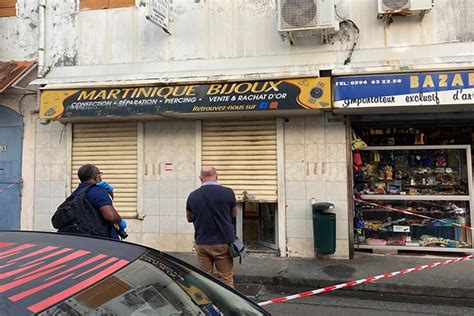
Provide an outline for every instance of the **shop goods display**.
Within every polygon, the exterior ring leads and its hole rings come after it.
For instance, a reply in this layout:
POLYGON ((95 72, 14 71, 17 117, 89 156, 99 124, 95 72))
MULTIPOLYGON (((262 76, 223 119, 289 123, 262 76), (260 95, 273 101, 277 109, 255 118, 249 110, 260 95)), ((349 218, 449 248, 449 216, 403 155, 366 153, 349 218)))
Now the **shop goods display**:
POLYGON ((361 194, 415 195, 469 195, 468 168, 466 149, 450 148, 443 146, 422 146, 428 148, 402 147, 367 147, 362 150, 353 152, 354 178, 354 188, 356 193, 361 194))
MULTIPOLYGON (((353 144, 355 136, 368 146, 393 146, 416 145, 443 145, 466 144, 472 144, 474 140, 473 139, 474 127, 462 127, 458 126, 444 127, 438 127, 434 124, 430 127, 419 128, 409 127, 397 127, 375 128, 370 128, 358 129, 353 132, 353 144)), ((354 148, 352 149, 360 149, 364 147, 354 148)))
POLYGON ((450 222, 465 225, 468 218, 467 202, 463 201, 450 202, 430 201, 378 201, 379 207, 356 202, 356 214, 355 227, 357 236, 356 243, 378 246, 388 245, 393 246, 432 247, 441 247, 458 248, 471 247, 471 230, 466 228, 458 227, 449 224, 450 222), (399 212, 391 211, 392 208, 409 211, 413 213, 431 217, 433 220, 405 214, 399 212), (435 219, 440 219, 445 222, 440 222, 435 219))
POLYGON ((422 146, 369 146, 353 152, 353 164, 354 194, 359 198, 377 204, 373 205, 355 202, 355 221, 356 243, 374 246, 394 246, 463 248, 472 246, 472 235, 470 229, 450 225, 449 222, 470 226, 470 204, 472 200, 472 193, 471 149, 469 145, 424 145, 422 146), (427 216, 433 219, 424 218, 391 210, 391 208, 427 216), (440 218, 443 222, 435 221, 440 218))

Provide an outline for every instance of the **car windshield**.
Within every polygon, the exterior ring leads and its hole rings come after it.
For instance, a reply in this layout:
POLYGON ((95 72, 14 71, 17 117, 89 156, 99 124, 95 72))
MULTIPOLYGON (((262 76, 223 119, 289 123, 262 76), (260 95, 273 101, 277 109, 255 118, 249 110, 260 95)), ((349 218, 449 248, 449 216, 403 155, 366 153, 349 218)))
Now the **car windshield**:
POLYGON ((82 292, 41 313, 40 315, 160 315, 269 315, 263 310, 242 296, 218 283, 211 278, 175 261, 167 256, 156 251, 150 250, 128 266, 82 292))

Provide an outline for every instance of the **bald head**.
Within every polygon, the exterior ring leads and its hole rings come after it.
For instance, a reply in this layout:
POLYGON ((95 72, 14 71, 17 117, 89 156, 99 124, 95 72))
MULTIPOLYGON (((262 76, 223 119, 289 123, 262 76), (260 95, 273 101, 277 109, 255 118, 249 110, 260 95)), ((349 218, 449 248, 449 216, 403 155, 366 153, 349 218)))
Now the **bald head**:
POLYGON ((200 175, 201 182, 216 182, 218 177, 218 176, 217 172, 215 168, 211 166, 203 166, 201 170, 200 175))

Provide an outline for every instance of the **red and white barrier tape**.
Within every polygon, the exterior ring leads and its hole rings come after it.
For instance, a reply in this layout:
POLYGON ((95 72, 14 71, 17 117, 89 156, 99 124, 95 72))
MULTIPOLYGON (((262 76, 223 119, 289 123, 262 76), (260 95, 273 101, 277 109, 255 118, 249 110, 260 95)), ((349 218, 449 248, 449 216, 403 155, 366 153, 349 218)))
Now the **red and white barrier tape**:
POLYGON ((472 227, 465 225, 448 221, 447 220, 434 218, 414 212, 398 209, 391 207, 378 204, 359 199, 358 199, 354 197, 353 200, 357 202, 363 203, 369 205, 387 209, 388 210, 406 214, 431 220, 440 222, 455 226, 472 230, 474 230, 472 227))
POLYGON ((263 306, 272 304, 279 303, 291 300, 333 291, 340 289, 362 284, 364 283, 368 283, 383 279, 390 278, 399 275, 403 275, 408 273, 436 267, 471 259, 474 258, 474 254, 466 256, 429 264, 415 267, 385 274, 375 276, 354 281, 339 284, 315 290, 305 292, 284 297, 274 299, 258 303, 259 306, 263 306))

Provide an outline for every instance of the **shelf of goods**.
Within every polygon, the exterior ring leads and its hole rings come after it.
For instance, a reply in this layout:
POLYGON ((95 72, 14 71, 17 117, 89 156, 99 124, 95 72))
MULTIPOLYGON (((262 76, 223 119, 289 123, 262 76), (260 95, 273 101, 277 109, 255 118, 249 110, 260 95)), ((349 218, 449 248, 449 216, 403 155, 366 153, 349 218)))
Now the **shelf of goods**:
POLYGON ((355 249, 383 249, 461 252, 473 252, 474 237, 470 228, 473 218, 471 208, 474 202, 471 151, 471 145, 447 145, 423 146, 378 146, 368 147, 354 152, 354 194, 369 204, 355 201, 355 249), (418 216, 395 211, 395 209, 422 215, 418 216))

